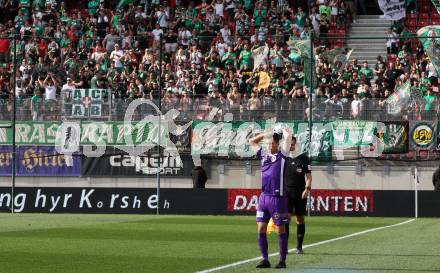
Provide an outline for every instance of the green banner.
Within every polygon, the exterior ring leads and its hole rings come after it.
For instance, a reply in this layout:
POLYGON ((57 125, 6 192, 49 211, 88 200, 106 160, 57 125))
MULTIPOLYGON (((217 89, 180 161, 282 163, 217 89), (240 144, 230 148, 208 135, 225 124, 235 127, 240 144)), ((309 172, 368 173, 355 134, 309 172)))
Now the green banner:
POLYGON ((422 44, 425 51, 428 55, 438 74, 440 75, 440 26, 427 26, 417 30, 417 34, 422 44))
POLYGON ((344 146, 364 146, 372 144, 372 139, 375 133, 375 129, 377 128, 377 122, 369 121, 350 121, 343 120, 331 122, 331 129, 333 137, 333 145, 344 146))
MULTIPOLYGON (((97 144, 97 146, 112 145, 127 145, 125 138, 126 135, 131 135, 132 143, 137 145, 140 144, 153 144, 157 142, 158 122, 139 122, 125 125, 124 122, 80 122, 81 131, 80 136, 80 145, 88 145, 97 144)), ((56 133, 62 122, 16 122, 16 145, 44 145, 53 146, 57 137, 61 139, 62 135, 56 133)), ((12 129, 0 128, 0 145, 12 145, 12 129)), ((161 143, 164 145, 169 138, 168 133, 168 128, 167 124, 161 123, 161 143)))
POLYGON ((408 152, 409 142, 409 123, 406 121, 385 121, 381 123, 385 125, 384 131, 380 132, 376 129, 376 134, 378 138, 384 145, 384 149, 383 153, 386 154, 400 153, 404 153, 408 152))
MULTIPOLYGON (((231 122, 220 122, 194 121, 192 125, 193 130, 192 135, 192 144, 191 148, 193 154, 207 154, 232 157, 252 157, 256 152, 251 150, 248 143, 248 139, 267 128, 272 128, 276 123, 270 121, 248 122, 239 121, 231 122)), ((297 138, 297 154, 308 152, 308 147, 311 146, 311 156, 321 158, 331 158, 331 135, 326 128, 326 123, 322 122, 314 122, 312 129, 312 144, 309 146, 309 136, 308 123, 302 121, 282 122, 289 127, 297 138)))
POLYGON ((102 109, 103 97, 108 96, 109 91, 105 89, 73 89, 72 92, 72 102, 71 117, 98 117, 102 116, 102 109))

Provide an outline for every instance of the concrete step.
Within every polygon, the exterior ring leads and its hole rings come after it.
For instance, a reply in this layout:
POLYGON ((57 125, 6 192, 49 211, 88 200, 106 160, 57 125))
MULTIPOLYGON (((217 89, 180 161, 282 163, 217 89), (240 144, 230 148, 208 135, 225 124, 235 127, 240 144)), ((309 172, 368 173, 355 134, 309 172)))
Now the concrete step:
POLYGON ((377 45, 386 45, 386 40, 384 39, 376 39, 378 38, 370 39, 351 39, 351 37, 348 37, 350 38, 346 40, 347 44, 358 45, 363 45, 366 47, 377 45))
POLYGON ((357 15, 356 18, 363 19, 380 19, 380 16, 382 15, 357 15))
POLYGON ((356 23, 375 23, 390 24, 390 21, 381 19, 370 19, 360 18, 356 18, 356 23))
POLYGON ((356 21, 356 23, 352 23, 351 26, 351 28, 362 27, 390 27, 391 25, 390 23, 386 22, 360 22, 356 21))
MULTIPOLYGON (((378 55, 382 55, 384 53, 382 52, 368 52, 362 51, 358 50, 360 51, 352 51, 354 52, 350 55, 353 57, 354 57, 358 58, 363 56, 365 57, 369 56, 367 57, 372 57, 374 58, 378 56, 378 55)), ((383 51, 386 52, 386 51, 387 50, 383 51)))
POLYGON ((382 29, 376 29, 362 30, 354 29, 349 33, 350 37, 351 35, 356 36, 377 36, 384 37, 388 34, 386 34, 386 30, 382 29))
POLYGON ((387 32, 389 30, 389 26, 356 26, 351 28, 351 31, 361 31, 365 30, 366 31, 376 30, 383 31, 387 32))
MULTIPOLYGON (((380 53, 386 51, 386 47, 383 47, 385 46, 375 48, 365 47, 354 46, 350 48, 352 48, 354 50, 352 54, 356 53, 357 52, 371 52, 380 53)), ((348 45, 347 45, 347 47, 351 47, 348 45)))

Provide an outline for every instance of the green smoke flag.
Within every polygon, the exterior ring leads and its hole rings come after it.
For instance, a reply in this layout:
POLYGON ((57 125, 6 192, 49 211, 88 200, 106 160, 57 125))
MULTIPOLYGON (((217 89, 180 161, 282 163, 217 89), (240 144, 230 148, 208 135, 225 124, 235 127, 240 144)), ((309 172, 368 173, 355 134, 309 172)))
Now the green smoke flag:
POLYGON ((386 99, 388 109, 387 109, 389 114, 396 114, 400 113, 402 109, 405 105, 409 103, 411 96, 411 88, 410 81, 407 81, 406 83, 401 86, 392 94, 386 99))
POLYGON ((117 8, 123 7, 128 5, 136 1, 134 0, 120 0, 117 6, 117 8))
POLYGON ((438 74, 440 75, 440 26, 428 26, 418 29, 417 34, 422 44, 425 51, 428 55, 438 74))
POLYGON ((437 10, 437 11, 440 15, 440 0, 432 0, 433 5, 434 5, 437 10))
POLYGON ((288 56, 292 56, 299 55, 304 63, 304 84, 307 86, 311 86, 316 87, 317 83, 316 73, 315 66, 315 57, 311 49, 311 43, 310 39, 305 40, 289 40, 287 43, 289 47, 290 51, 290 55, 288 56))

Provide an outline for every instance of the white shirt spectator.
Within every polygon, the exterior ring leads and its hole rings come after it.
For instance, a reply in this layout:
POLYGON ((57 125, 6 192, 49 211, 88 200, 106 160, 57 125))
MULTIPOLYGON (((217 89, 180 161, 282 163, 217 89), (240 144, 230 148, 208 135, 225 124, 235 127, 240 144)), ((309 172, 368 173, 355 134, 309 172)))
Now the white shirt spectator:
POLYGON ((231 30, 226 26, 224 26, 221 30, 220 28, 220 32, 222 36, 224 41, 226 44, 230 44, 231 42, 230 43, 231 30))
POLYGON ((70 99, 73 91, 76 87, 73 83, 73 80, 69 85, 69 82, 63 85, 61 89, 61 93, 64 98, 66 99, 70 99))
POLYGON ((223 56, 226 51, 228 47, 228 45, 227 44, 222 42, 218 42, 216 45, 217 53, 218 51, 219 56, 223 56))
POLYGON ((430 61, 427 66, 426 68, 428 72, 428 76, 429 78, 432 77, 437 77, 437 73, 435 68, 431 61, 430 61))
POLYGON ((122 67, 122 62, 120 60, 124 55, 123 51, 118 48, 120 47, 116 48, 115 49, 115 50, 111 52, 110 59, 115 62, 115 67, 120 68, 122 67))
POLYGON ((361 107, 361 101, 358 99, 354 99, 351 104, 351 108, 352 116, 354 117, 358 117, 360 113, 361 107))
POLYGON ((169 15, 164 11, 160 11, 160 10, 156 12, 157 20, 161 28, 166 28, 168 26, 168 22, 167 22, 169 15))
POLYGON ((154 39, 154 41, 159 41, 160 39, 160 35, 163 35, 163 30, 161 29, 157 29, 157 28, 152 31, 152 32, 154 39))
POLYGON ((45 99, 48 100, 56 100, 56 86, 52 86, 48 85, 45 88, 45 99))
POLYGON ((220 17, 223 17, 224 15, 224 6, 223 1, 217 1, 215 4, 215 14, 220 17))
POLYGON ((184 30, 179 31, 178 36, 180 43, 185 46, 188 46, 192 37, 192 35, 190 31, 186 29, 182 29, 184 30))

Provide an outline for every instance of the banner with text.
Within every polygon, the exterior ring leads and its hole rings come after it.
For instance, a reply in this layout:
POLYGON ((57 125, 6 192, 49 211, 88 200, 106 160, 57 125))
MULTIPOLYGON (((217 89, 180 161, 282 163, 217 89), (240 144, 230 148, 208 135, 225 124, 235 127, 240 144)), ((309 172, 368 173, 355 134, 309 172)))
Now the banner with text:
MULTIPOLYGON (((161 214, 212 215, 255 215, 260 190, 252 189, 190 189, 164 188, 160 190, 160 201, 155 188, 106 188, 20 187, 16 188, 13 200, 10 187, 0 187, 0 212, 10 212, 12 201, 14 202, 15 212, 38 213, 117 213, 156 214, 158 209, 161 214)), ((310 206, 312 215, 355 216, 402 217, 414 217, 414 191, 399 191, 387 190, 383 191, 361 190, 325 190, 313 189, 310 206)), ((419 217, 440 217, 440 191, 419 191, 419 217)))
MULTIPOLYGON (((111 146, 126 145, 126 137, 131 139, 133 144, 147 144, 157 143, 159 126, 158 122, 142 122, 127 124, 123 122, 85 122, 79 122, 80 126, 80 145, 91 145, 95 144, 98 146, 113 145, 111 146)), ((54 145, 57 140, 61 141, 62 134, 57 134, 58 129, 61 125, 61 122, 35 122, 30 121, 26 122, 17 122, 16 127, 16 141, 17 145, 45 145, 49 146, 54 145)), ((0 145, 12 145, 12 129, 6 128, 0 128, 0 145)), ((169 138, 168 123, 164 122, 161 125, 161 143, 165 143, 169 138)))
POLYGON ((180 156, 181 163, 178 161, 179 157, 174 157, 170 155, 162 155, 159 159, 156 152, 143 156, 130 156, 127 153, 116 148, 107 148, 105 156, 97 157, 84 157, 82 163, 82 176, 95 176, 134 177, 156 176, 159 170, 162 177, 191 177, 191 172, 193 168, 193 162, 190 155, 180 156), (159 163, 160 159, 160 169, 158 169, 159 163))
MULTIPOLYGON (((64 156, 56 151, 54 147, 34 146, 18 146, 16 149, 16 176, 81 176, 81 158, 73 156, 73 166, 67 166, 64 156)), ((12 173, 12 146, 0 146, 0 176, 10 176, 12 173)))
POLYGON ((380 8, 384 14, 383 17, 384 19, 397 21, 405 17, 406 16, 406 12, 405 1, 403 0, 379 0, 378 3, 380 8))
MULTIPOLYGON (((374 204, 373 191, 369 190, 313 190, 312 193, 310 202, 310 208, 312 213, 322 215, 330 214, 345 215, 367 215, 374 212, 374 204)), ((261 192, 259 189, 228 189, 228 205, 227 207, 229 212, 240 213, 248 212, 249 213, 255 213, 258 205, 258 198, 261 192)))
MULTIPOLYGON (((248 122, 237 121, 233 122, 220 122, 194 121, 192 125, 192 135, 191 148, 192 154, 206 154, 233 157, 251 157, 255 155, 255 151, 250 148, 248 141, 251 137, 263 131, 264 129, 273 127, 275 123, 270 121, 248 122)), ((310 145, 311 147, 311 156, 321 158, 331 158, 331 136, 330 131, 326 130, 326 122, 314 122, 312 129, 312 144, 309 145, 309 128, 308 122, 300 121, 294 121, 290 122, 282 122, 292 130, 297 139, 297 154, 307 152, 310 145)))

